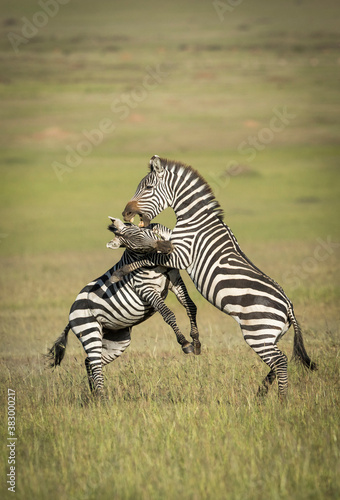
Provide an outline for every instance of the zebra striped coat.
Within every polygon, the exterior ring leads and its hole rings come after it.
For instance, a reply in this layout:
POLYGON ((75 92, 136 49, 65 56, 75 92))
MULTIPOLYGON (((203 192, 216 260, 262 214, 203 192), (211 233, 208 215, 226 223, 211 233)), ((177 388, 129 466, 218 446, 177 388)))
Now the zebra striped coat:
POLYGON ((126 207, 123 213, 125 220, 129 220, 137 214, 141 217, 141 223, 147 225, 157 215, 167 207, 172 207, 178 220, 170 238, 175 250, 170 255, 151 255, 119 270, 114 273, 113 280, 118 280, 132 270, 148 265, 166 265, 186 270, 200 293, 215 306, 232 317, 239 323, 245 340, 269 367, 270 371, 259 390, 260 394, 266 394, 269 386, 277 376, 280 396, 284 397, 287 392, 287 358, 278 348, 276 344, 292 324, 295 332, 294 343, 294 356, 310 369, 316 368, 309 358, 304 348, 302 334, 294 313, 292 304, 280 286, 272 279, 261 271, 246 257, 229 227, 224 223, 222 211, 208 184, 195 170, 183 164, 153 156, 150 161, 150 172, 139 184, 135 194, 126 207))
POLYGON ((149 229, 142 229, 136 226, 123 224, 120 220, 111 218, 112 223, 108 228, 115 233, 115 238, 106 245, 110 248, 118 248, 128 242, 130 248, 126 249, 120 261, 103 275, 88 284, 81 290, 71 308, 69 316, 69 322, 61 336, 55 342, 48 355, 52 361, 52 367, 60 363, 64 356, 68 333, 71 328, 82 344, 87 356, 85 363, 91 390, 102 392, 103 386, 103 378, 102 367, 114 360, 123 353, 130 344, 132 327, 146 320, 158 310, 166 323, 172 327, 183 352, 199 354, 200 350, 196 320, 196 307, 190 298, 178 270, 155 267, 151 269, 139 269, 121 282, 112 284, 110 278, 119 265, 127 265, 141 256, 140 251, 146 252, 151 250, 165 252, 171 250, 171 244, 167 241, 171 235, 170 230, 158 224, 151 225, 149 229), (189 343, 179 330, 175 316, 164 302, 169 290, 174 293, 179 301, 186 309, 191 325, 191 335, 195 343, 189 343), (136 241, 140 249, 139 252, 134 251, 135 245, 129 241, 136 241))

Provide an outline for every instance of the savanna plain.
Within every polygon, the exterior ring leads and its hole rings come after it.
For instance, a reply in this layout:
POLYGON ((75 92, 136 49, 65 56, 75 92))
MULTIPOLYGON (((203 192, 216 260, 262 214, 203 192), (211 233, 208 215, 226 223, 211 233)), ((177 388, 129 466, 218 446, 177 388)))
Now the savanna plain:
MULTIPOLYGON (((336 1, 174 2, 91 2, 75 0, 58 4, 53 15, 41 6, 47 2, 4 1, 0 6, 1 192, 0 242, 1 420, 2 462, 0 484, 1 498, 10 498, 7 403, 8 389, 15 391, 15 494, 17 499, 141 499, 339 499, 339 135, 339 60, 338 9, 336 1), (92 400, 87 385, 82 346, 71 333, 64 362, 57 370, 48 369, 42 356, 67 324, 69 308, 82 287, 115 264, 122 252, 106 249, 108 216, 118 217, 146 171, 149 158, 155 154, 191 164, 206 178, 225 212, 225 218, 246 254, 257 266, 281 284, 293 302, 309 355, 318 363, 318 372, 308 372, 293 362, 289 364, 289 397, 285 404, 279 402, 275 383, 264 401, 256 399, 257 388, 269 370, 245 344, 237 324, 205 301, 182 272, 190 294, 197 305, 202 355, 184 356, 171 330, 157 314, 133 329, 131 347, 115 362, 105 368, 106 403, 92 400)), ((174 297, 166 299, 186 337, 189 333, 189 321, 174 297)), ((293 334, 291 328, 278 345, 290 357, 292 352, 293 334)), ((176 221, 169 209, 155 219, 172 228, 176 221)))

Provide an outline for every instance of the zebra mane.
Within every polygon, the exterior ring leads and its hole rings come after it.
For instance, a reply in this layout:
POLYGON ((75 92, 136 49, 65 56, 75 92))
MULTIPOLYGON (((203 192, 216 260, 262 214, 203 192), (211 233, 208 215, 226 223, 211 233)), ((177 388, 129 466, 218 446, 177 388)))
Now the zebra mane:
MULTIPOLYGON (((224 216, 224 212, 219 203, 216 199, 211 187, 208 183, 199 172, 190 166, 178 161, 171 160, 164 158, 159 158, 160 161, 163 168, 173 172, 180 173, 181 178, 184 175, 188 175, 188 180, 195 178, 199 179, 198 180, 198 186, 202 186, 204 187, 202 191, 199 192, 202 194, 209 194, 209 199, 208 203, 210 209, 214 211, 218 218, 223 222, 224 216)), ((151 167, 149 164, 149 168, 151 171, 151 167)))

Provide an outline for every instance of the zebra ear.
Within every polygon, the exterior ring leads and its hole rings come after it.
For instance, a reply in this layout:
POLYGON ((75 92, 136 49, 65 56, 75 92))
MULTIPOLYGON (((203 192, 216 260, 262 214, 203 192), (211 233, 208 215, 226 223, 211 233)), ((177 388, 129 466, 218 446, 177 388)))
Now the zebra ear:
POLYGON ((114 227, 118 229, 122 229, 125 225, 120 219, 114 218, 109 216, 109 218, 114 226, 114 227))
POLYGON ((151 171, 153 171, 158 175, 156 176, 162 177, 164 173, 164 168, 162 165, 160 157, 158 155, 154 155, 150 160, 150 165, 151 171))

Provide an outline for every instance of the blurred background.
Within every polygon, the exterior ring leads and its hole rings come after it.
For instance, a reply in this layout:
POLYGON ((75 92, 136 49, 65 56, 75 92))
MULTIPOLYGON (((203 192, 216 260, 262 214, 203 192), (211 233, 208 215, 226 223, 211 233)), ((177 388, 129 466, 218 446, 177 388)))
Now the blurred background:
MULTIPOLYGON (((0 81, 1 115, 1 205, 0 234, 1 278, 1 330, 6 337, 5 356, 44 351, 67 321, 68 309, 81 287, 113 265, 121 255, 104 248, 111 235, 106 230, 109 215, 118 217, 146 171, 149 158, 155 154, 191 164, 209 181, 225 212, 225 218, 248 257, 286 289, 304 326, 317 336, 319 330, 338 332, 339 318, 339 74, 340 64, 338 22, 339 10, 336 0, 242 1, 97 1, 71 0, 1 1, 0 81)), ((199 319, 206 343, 242 341, 236 324, 206 303, 188 282, 191 294, 200 307, 199 319)), ((169 210, 156 219, 172 228, 176 220, 169 210)), ((134 330, 149 338, 151 328, 149 323, 134 330)), ((185 317, 173 298, 169 299, 180 319, 185 317)), ((165 334, 164 350, 174 339, 165 334)), ((153 317, 154 327, 163 324, 153 317)))

